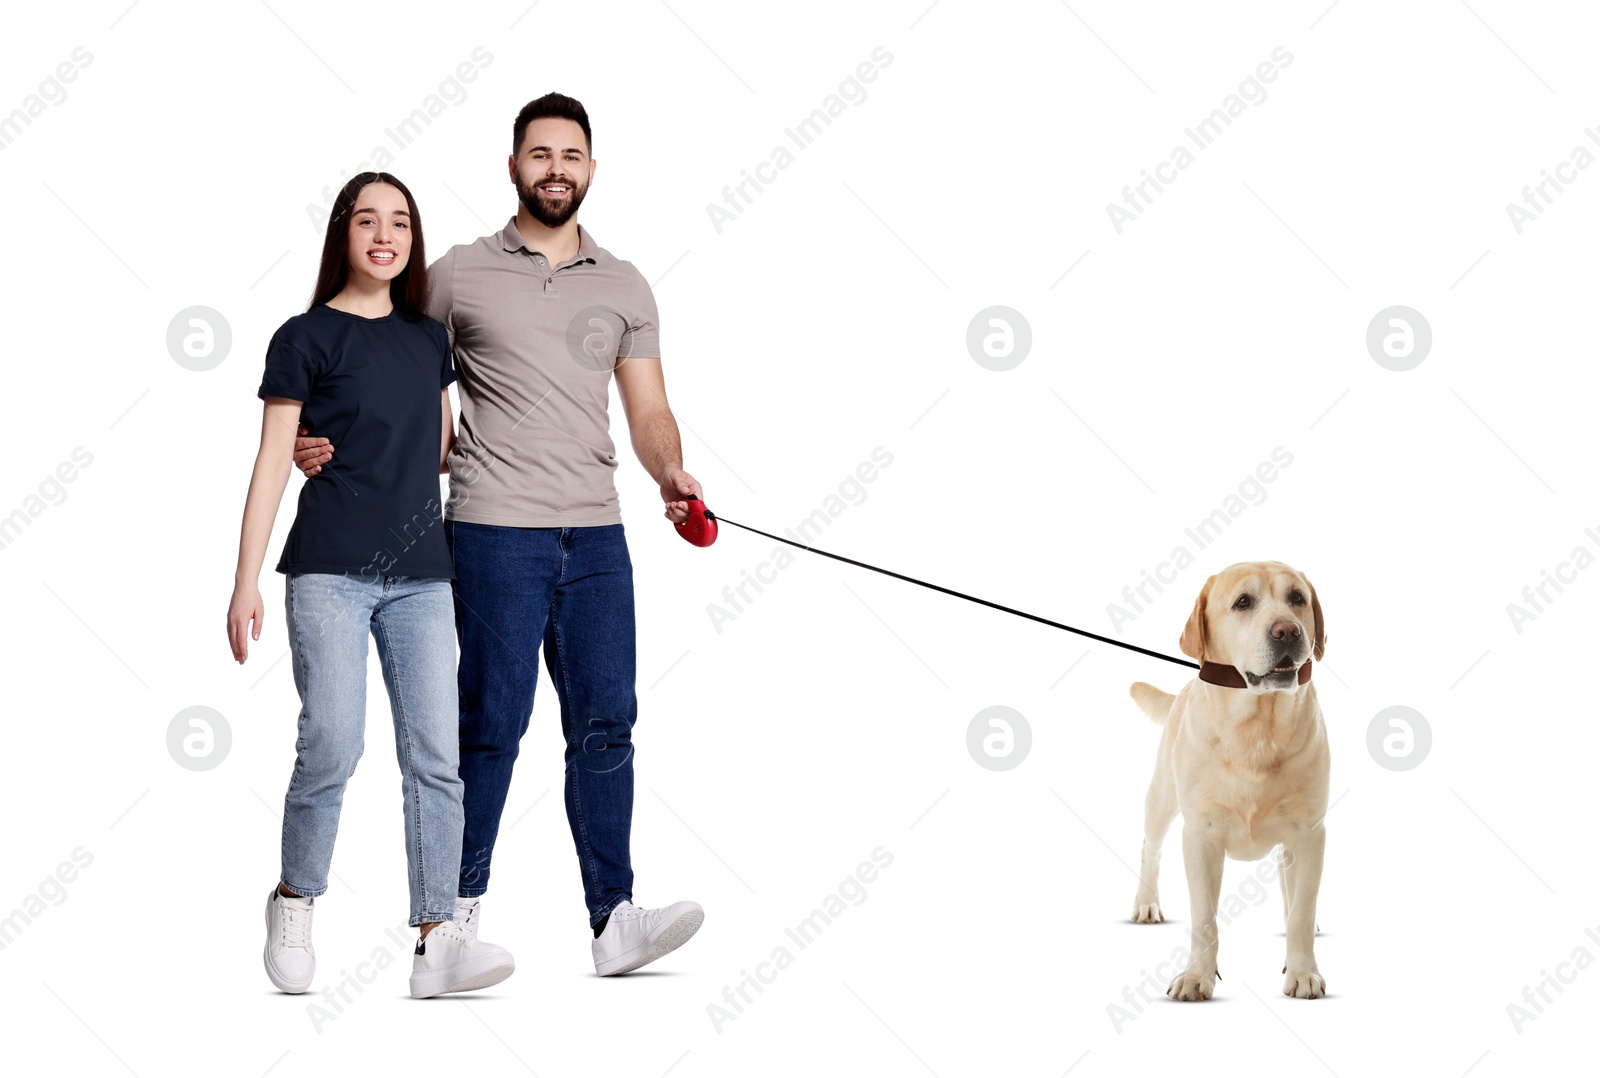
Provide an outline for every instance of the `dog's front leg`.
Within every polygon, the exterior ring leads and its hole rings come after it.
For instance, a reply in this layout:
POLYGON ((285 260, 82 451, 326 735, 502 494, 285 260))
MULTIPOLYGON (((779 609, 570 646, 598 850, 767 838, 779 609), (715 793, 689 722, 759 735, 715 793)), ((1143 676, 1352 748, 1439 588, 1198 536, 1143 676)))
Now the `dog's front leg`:
POLYGON ((1217 959, 1218 939, 1216 920, 1225 853, 1223 833, 1208 819, 1186 820, 1183 829, 1183 854, 1191 902, 1191 954, 1187 968, 1171 982, 1167 994, 1177 1000, 1204 1000, 1212 997, 1217 977, 1217 959))
POLYGON ((1288 996, 1310 999, 1321 998, 1326 992, 1326 982, 1319 972, 1313 952, 1317 898, 1322 870, 1325 842, 1325 828, 1319 823, 1295 834, 1285 845, 1285 856, 1291 867, 1287 879, 1289 906, 1286 919, 1287 954, 1284 970, 1286 976, 1283 991, 1288 996))

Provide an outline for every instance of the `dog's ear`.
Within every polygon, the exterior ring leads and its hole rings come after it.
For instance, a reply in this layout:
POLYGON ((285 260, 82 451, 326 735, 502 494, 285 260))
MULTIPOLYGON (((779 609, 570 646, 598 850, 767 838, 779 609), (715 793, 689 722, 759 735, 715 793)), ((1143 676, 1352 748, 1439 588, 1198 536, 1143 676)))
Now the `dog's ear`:
POLYGON ((1310 594, 1310 600, 1314 622, 1313 647, 1313 658, 1320 662, 1324 655, 1326 639, 1324 616, 1315 588, 1307 578, 1301 577, 1306 580, 1310 594))
POLYGON ((1215 579, 1215 574, 1207 579, 1196 600, 1193 611, 1180 637, 1179 646, 1181 652, 1204 664, 1207 644, 1206 606, 1211 588, 1215 579))

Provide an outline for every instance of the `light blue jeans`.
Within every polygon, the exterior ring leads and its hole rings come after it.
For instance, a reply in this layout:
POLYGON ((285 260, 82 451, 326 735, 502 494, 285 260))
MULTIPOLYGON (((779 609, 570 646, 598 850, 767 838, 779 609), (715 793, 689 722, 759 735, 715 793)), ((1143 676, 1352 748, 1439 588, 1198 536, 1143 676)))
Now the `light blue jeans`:
POLYGON ((286 888, 308 898, 325 893, 344 792, 363 749, 369 631, 376 644, 393 716, 402 790, 412 926, 451 918, 457 890, 463 822, 463 785, 458 775, 459 718, 453 594, 449 579, 349 574, 287 573, 285 604, 294 680, 301 699, 295 765, 284 803, 281 880, 286 888))

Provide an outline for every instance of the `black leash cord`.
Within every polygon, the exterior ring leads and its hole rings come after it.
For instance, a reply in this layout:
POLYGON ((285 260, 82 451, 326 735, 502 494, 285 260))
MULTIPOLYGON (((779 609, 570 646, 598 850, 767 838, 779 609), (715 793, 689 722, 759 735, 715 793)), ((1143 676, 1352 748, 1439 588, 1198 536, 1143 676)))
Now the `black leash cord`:
POLYGON ((1054 627, 1110 645, 1189 668, 1199 670, 1198 664, 1077 628, 980 598, 812 547, 735 522, 719 514, 706 510, 706 516, 721 523, 733 525, 804 550, 873 571, 1054 627))

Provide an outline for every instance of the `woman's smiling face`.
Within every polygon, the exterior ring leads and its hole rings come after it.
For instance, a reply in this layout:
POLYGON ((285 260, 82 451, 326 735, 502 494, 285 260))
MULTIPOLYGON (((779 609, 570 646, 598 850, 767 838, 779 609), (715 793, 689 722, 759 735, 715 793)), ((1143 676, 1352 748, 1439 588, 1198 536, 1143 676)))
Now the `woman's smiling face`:
POLYGON ((355 200, 349 230, 348 258, 352 271, 382 281, 394 280, 407 266, 411 244, 411 219, 406 198, 400 190, 388 183, 374 183, 362 187, 355 200))

